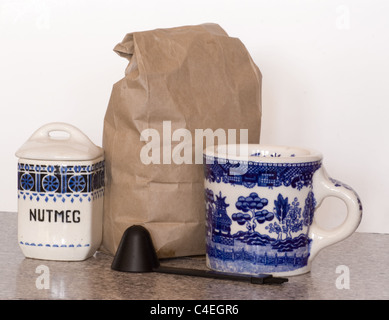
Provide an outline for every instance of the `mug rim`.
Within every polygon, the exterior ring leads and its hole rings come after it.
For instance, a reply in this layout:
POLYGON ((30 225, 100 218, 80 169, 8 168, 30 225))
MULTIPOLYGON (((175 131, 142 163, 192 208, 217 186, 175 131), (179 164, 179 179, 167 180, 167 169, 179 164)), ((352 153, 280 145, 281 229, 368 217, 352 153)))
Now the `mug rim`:
POLYGON ((305 147, 284 145, 262 144, 224 144, 207 146, 203 151, 203 155, 205 156, 230 160, 267 163, 268 162, 277 163, 293 162, 291 163, 308 162, 322 160, 323 157, 321 153, 314 149, 305 147), (233 148, 238 149, 246 148, 247 152, 249 149, 253 150, 246 155, 241 155, 234 153, 229 153, 233 148), (256 150, 258 154, 253 154, 256 150), (278 153, 282 151, 285 154, 278 153), (259 154, 263 152, 263 155, 259 154))

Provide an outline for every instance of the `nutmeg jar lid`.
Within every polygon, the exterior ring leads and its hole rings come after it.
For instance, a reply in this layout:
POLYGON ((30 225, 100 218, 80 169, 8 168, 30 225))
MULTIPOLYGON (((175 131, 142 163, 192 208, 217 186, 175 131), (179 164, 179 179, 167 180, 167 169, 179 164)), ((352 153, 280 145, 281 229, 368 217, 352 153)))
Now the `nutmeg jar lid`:
POLYGON ((104 153, 102 148, 97 146, 82 132, 77 128, 70 124, 59 122, 54 122, 43 126, 33 133, 31 137, 17 150, 16 154, 17 158, 43 160, 92 160, 101 157, 104 153), (55 135, 52 133, 63 133, 60 135, 55 135))

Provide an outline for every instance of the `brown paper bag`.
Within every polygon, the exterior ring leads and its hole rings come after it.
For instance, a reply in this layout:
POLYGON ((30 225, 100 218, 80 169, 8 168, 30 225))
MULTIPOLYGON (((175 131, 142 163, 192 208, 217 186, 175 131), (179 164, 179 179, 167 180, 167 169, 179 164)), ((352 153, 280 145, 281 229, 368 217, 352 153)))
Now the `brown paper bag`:
POLYGON ((203 167, 197 160, 202 158, 202 149, 210 142, 196 136, 198 129, 209 129, 227 134, 228 129, 237 129, 236 142, 240 143, 239 129, 248 129, 248 143, 259 143, 261 115, 261 74, 240 39, 229 37, 221 27, 215 24, 199 25, 130 33, 113 50, 130 61, 124 78, 114 84, 104 121, 103 144, 106 162, 106 181, 102 249, 114 255, 123 233, 130 225, 139 224, 145 226, 151 234, 159 258, 205 254, 205 212, 203 182, 203 167))

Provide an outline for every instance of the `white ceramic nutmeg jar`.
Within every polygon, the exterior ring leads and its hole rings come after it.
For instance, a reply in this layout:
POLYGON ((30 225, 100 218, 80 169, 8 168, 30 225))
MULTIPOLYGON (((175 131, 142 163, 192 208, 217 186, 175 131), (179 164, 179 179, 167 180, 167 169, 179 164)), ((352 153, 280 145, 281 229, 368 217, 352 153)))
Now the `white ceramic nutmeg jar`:
POLYGON ((90 139, 74 126, 65 123, 58 122, 45 125, 36 131, 15 154, 19 158, 18 165, 18 241, 23 253, 26 257, 49 260, 78 261, 86 259, 93 255, 100 245, 102 238, 103 197, 104 189, 104 156, 103 149, 93 144, 90 139))

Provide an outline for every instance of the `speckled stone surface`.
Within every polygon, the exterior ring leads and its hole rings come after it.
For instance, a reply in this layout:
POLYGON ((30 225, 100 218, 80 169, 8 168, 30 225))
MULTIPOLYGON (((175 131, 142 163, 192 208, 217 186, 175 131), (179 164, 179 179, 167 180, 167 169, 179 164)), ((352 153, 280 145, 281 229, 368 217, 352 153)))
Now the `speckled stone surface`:
MULTIPOLYGON (((24 257, 17 243, 17 214, 0 212, 0 299, 96 299, 179 300, 183 299, 192 300, 219 300, 230 299, 234 300, 277 299, 389 299, 389 234, 356 233, 344 241, 322 250, 315 260, 310 273, 289 278, 288 282, 281 285, 257 285, 239 282, 155 273, 125 273, 111 270, 112 256, 98 252, 90 259, 80 262, 63 262, 28 259, 24 257), (36 282, 41 273, 36 273, 36 268, 41 265, 47 266, 49 273, 49 289, 37 289, 36 282), (346 266, 349 271, 349 289, 337 287, 348 284, 343 282, 344 270, 340 266, 346 266)), ((162 260, 161 264, 165 265, 205 269, 205 256, 162 260)))

